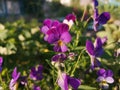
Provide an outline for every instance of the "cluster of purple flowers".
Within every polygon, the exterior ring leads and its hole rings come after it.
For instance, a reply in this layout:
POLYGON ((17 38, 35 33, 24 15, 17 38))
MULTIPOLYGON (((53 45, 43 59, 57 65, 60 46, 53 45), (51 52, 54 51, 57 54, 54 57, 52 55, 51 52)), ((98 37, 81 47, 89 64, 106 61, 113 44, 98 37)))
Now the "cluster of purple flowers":
POLYGON ((45 19, 43 23, 43 25, 41 29, 41 31, 44 35, 45 34, 44 40, 48 42, 49 43, 54 45, 54 48, 53 48, 55 52, 66 52, 68 49, 69 48, 65 45, 68 44, 71 40, 71 36, 69 30, 69 28, 73 25, 69 25, 69 21, 72 22, 74 22, 76 18, 76 16, 72 14, 70 14, 66 16, 65 21, 62 22, 64 23, 61 23, 57 20, 45 19), (65 22, 67 21, 68 23, 65 22))

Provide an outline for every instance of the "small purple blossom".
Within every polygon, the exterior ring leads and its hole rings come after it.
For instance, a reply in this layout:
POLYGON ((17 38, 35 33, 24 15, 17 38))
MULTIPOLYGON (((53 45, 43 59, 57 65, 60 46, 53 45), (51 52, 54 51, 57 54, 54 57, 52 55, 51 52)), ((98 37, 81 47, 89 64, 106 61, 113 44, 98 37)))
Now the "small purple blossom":
POLYGON ((91 59, 91 69, 93 70, 95 68, 100 66, 101 64, 99 60, 96 58, 99 57, 102 55, 104 51, 102 47, 105 42, 106 42, 107 38, 106 37, 102 38, 98 38, 100 37, 96 38, 95 43, 94 41, 94 45, 91 41, 87 40, 86 43, 86 50, 89 55, 91 59))
POLYGON ((48 36, 47 33, 51 28, 55 28, 61 23, 57 20, 45 19, 43 23, 43 26, 41 27, 41 31, 44 35, 45 34, 44 40, 47 41, 48 36))
POLYGON ((74 23, 75 19, 76 21, 76 16, 73 14, 68 14, 63 21, 63 23, 67 24, 69 27, 70 29, 74 23))
POLYGON ((89 55, 94 57, 98 57, 102 55, 103 54, 103 50, 102 46, 103 44, 101 38, 97 37, 99 38, 96 38, 94 45, 91 41, 87 40, 86 43, 86 49, 89 55))
POLYGON ((0 73, 2 71, 2 67, 3 59, 4 58, 0 57, 0 73))
POLYGON ((99 25, 103 25, 107 23, 107 22, 110 18, 110 13, 108 12, 104 12, 99 15, 97 5, 98 7, 98 1, 97 0, 93 0, 94 6, 94 14, 93 21, 94 19, 93 25, 94 31, 97 31, 99 25))
POLYGON ((75 78, 71 77, 67 75, 65 74, 67 73, 63 73, 59 76, 58 80, 58 84, 61 88, 61 90, 68 90, 68 86, 70 85, 73 89, 77 90, 79 86, 81 83, 81 81, 75 78))
POLYGON ((64 62, 62 61, 66 60, 67 57, 66 54, 62 53, 58 54, 57 54, 52 57, 52 61, 55 62, 64 62))
POLYGON ((106 89, 108 89, 109 86, 108 83, 110 84, 114 82, 113 76, 113 72, 110 70, 106 70, 102 68, 103 69, 101 69, 97 72, 98 78, 97 77, 97 82, 101 83, 99 84, 101 88, 106 89))
POLYGON ((43 76, 42 74, 43 68, 42 64, 41 66, 40 64, 38 67, 32 67, 31 70, 30 74, 30 78, 34 80, 42 80, 43 76))
POLYGON ((59 52, 66 52, 68 49, 66 45, 68 43, 71 41, 71 36, 69 32, 68 33, 69 28, 68 25, 64 24, 60 24, 57 28, 53 28, 47 32, 48 36, 48 37, 47 41, 51 44, 54 44, 54 51, 59 52))
POLYGON ((76 20, 76 16, 73 14, 69 14, 64 18, 67 19, 69 21, 70 20, 75 21, 76 20))
POLYGON ((40 87, 35 85, 34 87, 33 85, 33 90, 41 90, 41 88, 40 87))
POLYGON ((9 89, 12 90, 16 90, 16 88, 17 82, 20 76, 20 72, 17 72, 17 67, 15 67, 12 73, 12 78, 9 85, 9 89))

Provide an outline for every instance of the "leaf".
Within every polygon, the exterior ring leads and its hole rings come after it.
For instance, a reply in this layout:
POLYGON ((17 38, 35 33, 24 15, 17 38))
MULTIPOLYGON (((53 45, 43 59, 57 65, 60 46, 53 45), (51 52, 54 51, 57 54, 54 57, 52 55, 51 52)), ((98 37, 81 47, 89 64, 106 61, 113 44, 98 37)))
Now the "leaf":
POLYGON ((80 85, 79 89, 82 90, 80 89, 87 90, 98 90, 94 87, 93 87, 85 85, 80 85))

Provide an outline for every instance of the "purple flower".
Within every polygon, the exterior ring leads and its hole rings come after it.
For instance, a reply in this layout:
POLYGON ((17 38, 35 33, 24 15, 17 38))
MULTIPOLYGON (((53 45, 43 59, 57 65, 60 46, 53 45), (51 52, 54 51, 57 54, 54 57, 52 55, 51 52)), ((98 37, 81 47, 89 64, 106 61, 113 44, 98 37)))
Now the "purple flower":
POLYGON ((106 70, 102 68, 103 69, 101 69, 97 72, 98 78, 97 77, 97 82, 101 83, 99 84, 101 88, 107 89, 109 87, 108 82, 110 84, 114 82, 113 76, 113 72, 110 70, 106 70))
POLYGON ((75 19, 76 21, 76 16, 73 14, 68 14, 63 21, 63 23, 67 24, 69 27, 70 29, 74 23, 75 19))
POLYGON ((55 55, 52 57, 52 61, 55 62, 62 62, 67 58, 66 54, 62 53, 55 55))
POLYGON ((17 85, 17 82, 20 76, 20 72, 17 72, 17 67, 15 67, 12 73, 12 78, 9 85, 9 89, 12 90, 16 90, 17 86, 16 88, 17 85))
POLYGON ((107 23, 107 22, 110 18, 110 13, 108 12, 103 12, 103 13, 99 15, 97 5, 98 7, 98 1, 97 0, 93 0, 94 4, 94 14, 93 21, 94 19, 93 25, 94 31, 97 31, 99 25, 103 25, 107 23))
POLYGON ((40 90, 42 89, 38 86, 34 86, 33 89, 34 90, 40 90))
POLYGON ((99 67, 101 64, 99 60, 96 58, 99 57, 103 54, 104 50, 103 50, 102 46, 106 41, 107 40, 106 37, 102 38, 98 38, 100 37, 96 38, 94 45, 91 41, 87 40, 86 43, 86 50, 89 55, 91 59, 91 69, 94 70, 94 68, 99 67))
POLYGON ((103 50, 102 46, 103 44, 101 38, 97 37, 99 38, 96 38, 94 45, 91 41, 87 40, 86 43, 86 49, 89 55, 93 57, 98 57, 102 55, 103 54, 103 50))
POLYGON ((60 23, 60 22, 56 20, 46 19, 45 19, 43 23, 43 25, 41 29, 41 31, 44 35, 45 34, 44 40, 47 41, 48 36, 47 33, 51 28, 56 28, 60 23))
POLYGON ((73 14, 69 14, 64 18, 67 19, 69 21, 70 20, 75 21, 76 20, 76 16, 73 14))
POLYGON ((59 52, 66 52, 68 49, 66 45, 68 43, 71 41, 71 36, 69 32, 68 31, 69 28, 68 25, 64 24, 59 24, 61 25, 57 26, 57 28, 53 28, 47 32, 48 36, 48 37, 47 41, 51 44, 54 44, 54 51, 59 52))
POLYGON ((43 68, 43 67, 44 66, 40 65, 36 68, 37 67, 32 67, 31 70, 30 74, 30 78, 34 80, 42 80, 43 76, 42 74, 43 68))
POLYGON ((2 67, 3 59, 4 58, 0 57, 0 73, 2 71, 2 67))
POLYGON ((79 86, 81 83, 81 81, 75 78, 71 77, 67 75, 65 74, 67 73, 63 73, 59 76, 58 80, 58 84, 61 88, 61 90, 68 90, 68 86, 71 85, 73 89, 77 90, 79 86))

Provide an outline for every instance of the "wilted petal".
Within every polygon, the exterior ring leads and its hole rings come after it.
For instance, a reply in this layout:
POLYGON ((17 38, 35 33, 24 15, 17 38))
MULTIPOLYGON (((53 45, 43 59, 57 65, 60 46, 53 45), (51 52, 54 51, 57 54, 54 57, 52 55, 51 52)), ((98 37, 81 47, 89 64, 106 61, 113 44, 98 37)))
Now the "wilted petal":
POLYGON ((61 35, 60 39, 65 43, 69 43, 70 42, 72 37, 71 36, 69 32, 65 32, 61 35))
POLYGON ((98 21, 101 25, 102 23, 102 25, 107 23, 107 22, 110 18, 110 13, 108 12, 104 12, 99 16, 98 21))
POLYGON ((61 90, 68 90, 68 87, 67 76, 65 73, 61 73, 63 74, 59 76, 58 80, 58 84, 61 88, 61 90))
POLYGON ((114 81, 115 80, 111 77, 109 77, 105 78, 106 82, 109 83, 113 83, 114 81))
POLYGON ((68 79, 68 83, 76 90, 77 90, 80 84, 81 84, 80 80, 79 80, 75 78, 69 77, 68 79))
POLYGON ((86 42, 86 49, 87 51, 90 55, 94 55, 94 47, 92 42, 88 40, 86 42))
POLYGON ((105 81, 105 78, 103 76, 99 76, 96 81, 99 82, 105 81))

